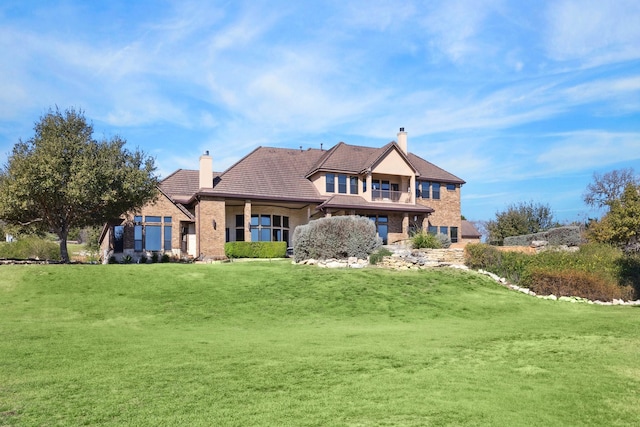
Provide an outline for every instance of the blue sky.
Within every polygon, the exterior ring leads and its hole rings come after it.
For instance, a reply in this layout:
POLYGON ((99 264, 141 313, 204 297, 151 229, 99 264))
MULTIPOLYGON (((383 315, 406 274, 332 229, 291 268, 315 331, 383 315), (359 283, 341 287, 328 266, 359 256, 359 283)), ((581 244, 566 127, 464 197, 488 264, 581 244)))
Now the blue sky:
POLYGON ((258 146, 327 148, 339 142, 377 147, 395 139, 400 126, 407 130, 409 150, 464 179, 462 211, 468 220, 488 220, 509 204, 532 201, 549 205, 559 221, 571 221, 597 215, 583 204, 582 195, 593 174, 631 166, 640 172, 640 0, 563 0, 526 2, 517 0, 380 1, 137 1, 5 1, 0 2, 0 163, 4 164, 14 143, 32 137, 34 123, 52 106, 81 108, 94 125, 96 137, 120 135, 155 158, 162 177, 179 168, 197 168, 198 157, 205 149, 212 152, 215 170, 223 170, 258 146))

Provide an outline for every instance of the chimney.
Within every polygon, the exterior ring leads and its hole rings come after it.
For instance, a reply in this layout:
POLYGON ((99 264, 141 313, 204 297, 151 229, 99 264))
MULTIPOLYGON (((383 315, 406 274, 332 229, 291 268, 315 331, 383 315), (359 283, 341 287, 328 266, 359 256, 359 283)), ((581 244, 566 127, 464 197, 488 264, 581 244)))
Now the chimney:
POLYGON ((408 154, 407 139, 407 134, 405 131, 404 127, 401 127, 397 135, 397 142, 402 151, 406 154, 408 154))
POLYGON ((208 149, 199 159, 199 188, 213 188, 213 165, 212 158, 209 154, 208 149))

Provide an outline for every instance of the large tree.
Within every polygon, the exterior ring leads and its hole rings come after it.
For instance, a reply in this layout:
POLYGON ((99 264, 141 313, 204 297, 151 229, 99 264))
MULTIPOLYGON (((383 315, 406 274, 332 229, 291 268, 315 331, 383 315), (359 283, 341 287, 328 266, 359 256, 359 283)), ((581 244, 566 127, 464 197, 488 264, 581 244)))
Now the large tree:
POLYGON ((488 243, 496 245, 502 245, 505 237, 522 235, 535 233, 547 230, 558 225, 554 218, 550 207, 539 203, 529 202, 523 202, 515 204, 511 204, 503 211, 497 212, 494 220, 487 221, 486 226, 488 234, 488 243))
POLYGON ((640 178, 636 176, 633 168, 625 168, 623 169, 610 171, 603 174, 593 173, 593 182, 589 183, 583 197, 584 202, 589 206, 596 208, 602 208, 610 205, 621 197, 625 189, 629 184, 636 185, 640 185, 640 178))
POLYGON ((34 136, 26 141, 20 141, 14 146, 7 163, 0 171, 0 218, 11 224, 38 226, 42 229, 56 234, 60 240, 60 254, 63 261, 68 263, 67 238, 71 227, 82 227, 100 224, 127 211, 138 209, 156 197, 156 187, 158 180, 155 174, 154 159, 140 150, 130 151, 125 148, 125 140, 117 136, 110 139, 95 140, 93 136, 93 127, 86 119, 82 110, 69 109, 62 111, 57 108, 50 110, 35 123, 34 136))
POLYGON ((609 203, 609 212, 599 221, 595 221, 590 224, 587 233, 590 239, 601 242, 609 243, 621 246, 629 250, 640 250, 640 185, 627 184, 622 194, 616 199, 609 203))

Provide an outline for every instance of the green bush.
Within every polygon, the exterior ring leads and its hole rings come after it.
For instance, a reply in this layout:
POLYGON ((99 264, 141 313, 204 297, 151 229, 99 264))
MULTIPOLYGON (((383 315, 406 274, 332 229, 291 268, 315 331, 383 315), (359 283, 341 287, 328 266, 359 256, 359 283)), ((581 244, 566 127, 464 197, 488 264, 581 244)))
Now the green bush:
POLYGON ((381 261, 386 256, 391 256, 393 253, 389 250, 385 248, 380 248, 369 256, 369 262, 371 265, 375 265, 381 261))
POLYGON ((163 254, 162 255, 160 261, 162 263, 169 263, 171 260, 171 256, 169 254, 165 253, 163 254))
POLYGON ((0 246, 0 258, 23 259, 33 259, 37 258, 43 260, 60 260, 60 248, 58 244, 49 240, 36 237, 23 237, 16 241, 4 244, 0 246))
POLYGON ((381 245, 381 241, 377 234, 375 224, 366 217, 350 216, 336 216, 310 221, 308 224, 296 227, 293 238, 294 254, 294 260, 299 261, 312 258, 318 259, 358 257, 364 259, 381 245))
POLYGON ((490 271, 500 262, 501 252, 493 246, 481 243, 475 243, 465 245, 465 263, 469 268, 476 269, 482 269, 490 271))
POLYGON ((229 258, 282 258, 286 256, 286 252, 287 246, 286 242, 229 242, 225 244, 225 255, 229 258))
MULTIPOLYGON (((440 239, 436 235, 428 233, 421 231, 413 236, 411 240, 413 249, 418 249, 426 248, 430 249, 438 249, 442 248, 442 243, 440 239)), ((449 243, 450 246, 450 240, 449 243)))

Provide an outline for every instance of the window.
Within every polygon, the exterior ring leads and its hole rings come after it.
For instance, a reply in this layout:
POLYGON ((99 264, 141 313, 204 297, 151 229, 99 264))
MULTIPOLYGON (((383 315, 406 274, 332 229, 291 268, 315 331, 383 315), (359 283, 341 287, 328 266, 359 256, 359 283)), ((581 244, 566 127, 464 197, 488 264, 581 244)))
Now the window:
POLYGON ((114 226, 114 243, 113 241, 114 248, 114 252, 118 253, 122 253, 124 248, 124 226, 114 226))
POLYGON ((244 241, 244 215, 236 215, 235 220, 235 241, 244 241))
POLYGON ((338 193, 345 194, 347 193, 347 176, 342 174, 341 174, 339 175, 338 176, 338 193))
POLYGON ((164 233, 164 250, 166 251, 170 251, 172 247, 172 229, 170 220, 168 224, 168 226, 166 221, 165 220, 164 233))
POLYGON ((135 252, 150 251, 170 251, 172 248, 172 217, 168 216, 144 216, 144 222, 142 216, 134 215, 133 238, 133 248, 135 252))
POLYGON ((285 216, 277 215, 252 214, 250 224, 251 240, 255 242, 260 241, 286 241, 288 244, 289 234, 289 217, 285 216))
POLYGON ((146 225, 145 230, 145 249, 149 251, 160 251, 162 248, 162 243, 161 226, 157 225, 146 225))
POLYGON ((447 226, 441 226, 440 229, 440 234, 445 234, 443 235, 448 236, 448 233, 449 231, 447 226))
POLYGON ((458 227, 451 227, 450 231, 451 233, 450 238, 452 243, 457 243, 458 241, 458 227))
POLYGON ((135 225, 134 228, 134 251, 139 252, 143 250, 143 226, 141 225, 135 225))
POLYGON ((334 193, 335 191, 335 175, 331 173, 327 173, 326 176, 326 192, 329 193, 334 193))
POLYGON ((449 191, 455 191, 456 189, 456 185, 454 184, 449 184, 451 183, 447 184, 446 185, 446 189, 449 191))
POLYGON ((437 233, 438 227, 436 226, 429 225, 427 230, 429 234, 431 234, 436 235, 437 233))
POLYGON ((261 215, 260 218, 260 241, 271 241, 271 216, 269 215, 261 215))
MULTIPOLYGON (((351 176, 350 179, 350 194, 358 194, 358 177, 356 176, 351 176)), ((365 185, 366 187, 366 182, 365 185)))
POLYGON ((420 188, 421 198, 425 199, 429 199, 430 197, 430 182, 426 181, 422 181, 421 183, 420 181, 420 188))
POLYGON ((433 182, 432 184, 431 182, 432 190, 432 199, 436 200, 440 199, 440 184, 438 183, 433 182))
POLYGON ((367 182, 366 178, 364 179, 363 180, 362 185, 362 189, 363 193, 366 193, 367 189, 367 182))
POLYGON ((388 236, 388 216, 378 216, 373 215, 368 218, 376 224, 376 228, 378 235, 382 240, 383 244, 387 244, 388 236))

